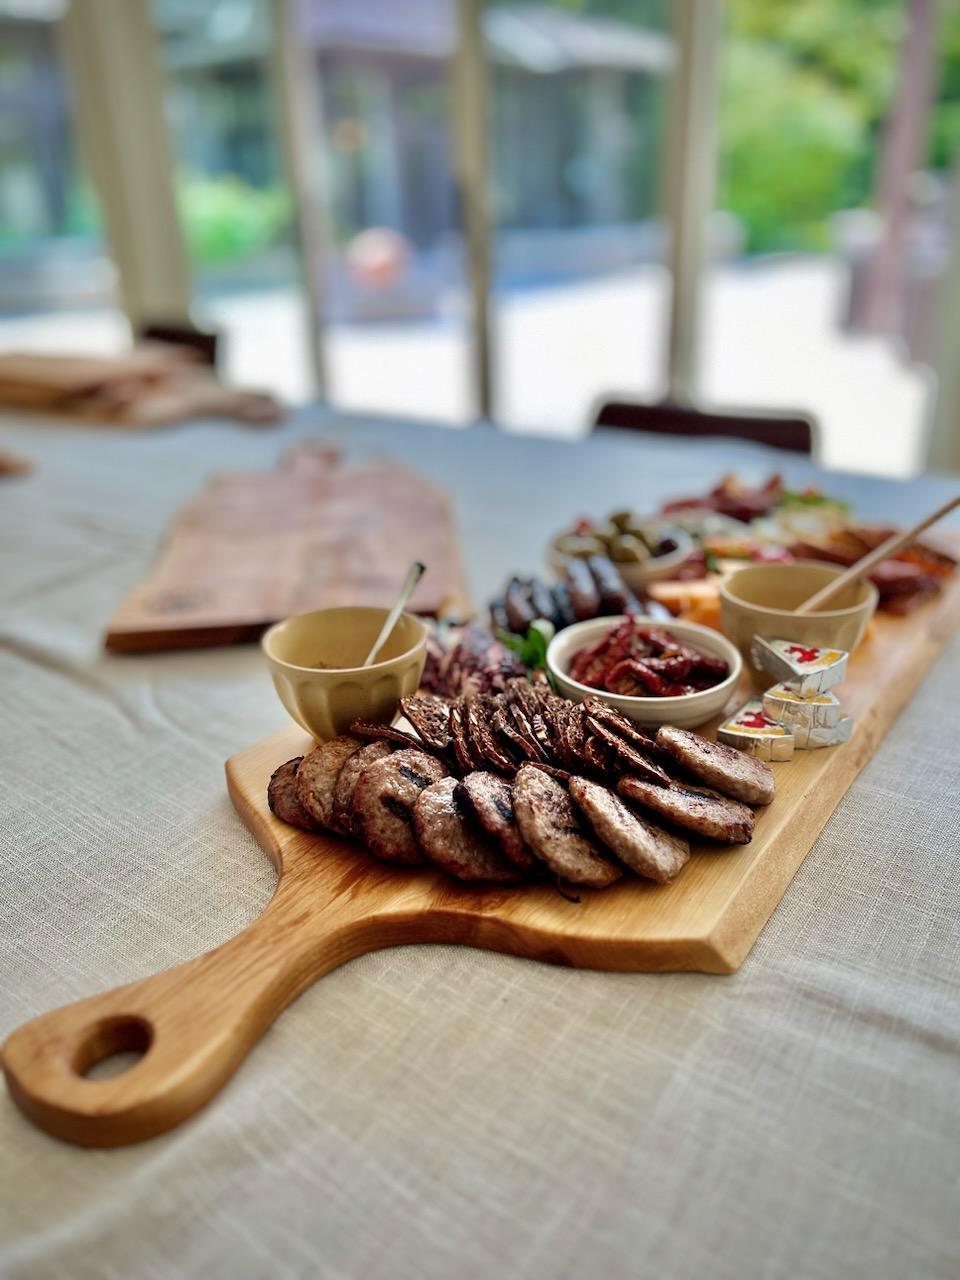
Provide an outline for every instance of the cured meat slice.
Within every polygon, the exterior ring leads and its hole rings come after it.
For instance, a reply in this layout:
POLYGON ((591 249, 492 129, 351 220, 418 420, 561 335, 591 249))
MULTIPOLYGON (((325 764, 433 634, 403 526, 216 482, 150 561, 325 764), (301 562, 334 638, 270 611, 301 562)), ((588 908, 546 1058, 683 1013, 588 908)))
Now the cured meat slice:
POLYGON ((658 815, 665 820, 718 842, 747 844, 752 839, 754 819, 753 811, 743 804, 708 790, 690 788, 673 783, 668 787, 658 786, 635 777, 620 778, 617 789, 621 796, 658 815))
POLYGON ((618 796, 607 787, 581 777, 573 777, 569 784, 569 794, 597 837, 619 860, 636 873, 659 883, 664 883, 674 878, 690 858, 690 848, 687 840, 663 830, 632 812, 618 796))
POLYGON ((671 780, 668 774, 633 744, 622 737, 606 723, 588 715, 587 721, 594 734, 600 737, 614 752, 619 762, 621 771, 626 768, 649 781, 666 786, 671 780))
POLYGON ((370 740, 390 742, 417 750, 422 750, 425 745, 420 739, 402 730, 391 725, 357 720, 350 725, 350 733, 354 736, 370 740))
POLYGON ((423 858, 412 828, 412 810, 418 795, 423 789, 447 775, 446 767, 437 759, 421 751, 400 750, 370 764, 361 772, 354 791, 355 829, 371 851, 387 861, 409 865, 420 864, 423 858))
POLYGON ((775 792, 775 780, 773 772, 767 764, 722 743, 710 741, 690 732, 671 726, 662 726, 657 733, 657 743, 680 764, 708 785, 738 800, 755 805, 767 805, 773 800, 775 792))
POLYGON ((302 757, 297 757, 282 764, 273 774, 268 785, 267 797, 270 810, 284 822, 307 831, 316 832, 321 829, 319 825, 302 804, 297 794, 296 783, 296 776, 302 757))
POLYGON ((457 796, 479 825, 497 844, 508 860, 526 871, 536 866, 536 859, 526 845, 517 826, 513 807, 512 788, 501 778, 487 771, 476 771, 467 775, 460 784, 457 796))
POLYGON ((296 775, 297 795, 304 807, 321 827, 332 830, 334 792, 340 771, 347 759, 364 745, 358 738, 346 735, 340 735, 319 745, 303 757, 296 775))
POLYGON ((509 862, 482 832, 468 823, 457 800, 458 780, 452 777, 444 777, 420 791, 413 806, 413 825, 420 847, 430 860, 460 880, 475 882, 517 883, 521 877, 517 867, 509 862))
POLYGON ((443 751, 450 745, 450 703, 444 698, 431 694, 400 698, 400 706, 403 713, 425 745, 432 750, 443 751))
POLYGON ((478 756, 483 767, 489 766, 502 773, 512 776, 516 769, 516 763, 497 739, 492 726, 492 720, 498 705, 497 700, 488 695, 478 695, 468 700, 467 707, 467 726, 471 756, 478 756))
POLYGON ((332 824, 334 829, 346 835, 356 835, 353 806, 355 789, 361 773, 369 764, 390 754, 392 748, 387 741, 373 741, 362 747, 349 757, 341 769, 334 790, 334 797, 332 811, 332 824))
POLYGON ((517 825, 525 841, 556 875, 572 884, 603 888, 621 877, 621 868, 605 855, 581 827, 568 794, 563 785, 534 765, 526 764, 519 769, 514 786, 513 797, 517 825))

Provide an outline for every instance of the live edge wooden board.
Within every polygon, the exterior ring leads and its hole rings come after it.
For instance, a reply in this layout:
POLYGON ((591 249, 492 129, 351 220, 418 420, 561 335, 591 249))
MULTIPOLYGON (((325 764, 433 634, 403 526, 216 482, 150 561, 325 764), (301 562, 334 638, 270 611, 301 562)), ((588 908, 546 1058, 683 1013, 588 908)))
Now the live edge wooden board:
POLYGON ((266 787, 272 770, 310 745, 301 731, 291 726, 232 758, 226 766, 228 788, 239 815, 278 868, 277 891, 263 915, 237 937, 208 954, 145 980, 43 1015, 13 1033, 3 1048, 3 1064, 11 1094, 24 1112, 47 1133, 84 1146, 116 1146, 149 1138, 185 1120, 217 1092, 279 1013, 317 978, 360 953, 404 942, 461 943, 553 963, 621 971, 694 970, 728 975, 739 967, 838 801, 870 756, 960 619, 960 580, 938 600, 905 620, 879 616, 853 659, 840 692, 845 708, 857 718, 853 740, 839 748, 798 753, 791 763, 775 765, 778 792, 773 805, 759 812, 752 844, 732 849, 700 847, 674 884, 659 886, 631 878, 572 903, 548 886, 485 891, 461 887, 441 873, 404 871, 381 864, 347 841, 304 834, 276 820, 266 807, 266 787), (85 1072, 100 1059, 123 1049, 146 1051, 134 1068, 112 1079, 85 1079, 85 1072))

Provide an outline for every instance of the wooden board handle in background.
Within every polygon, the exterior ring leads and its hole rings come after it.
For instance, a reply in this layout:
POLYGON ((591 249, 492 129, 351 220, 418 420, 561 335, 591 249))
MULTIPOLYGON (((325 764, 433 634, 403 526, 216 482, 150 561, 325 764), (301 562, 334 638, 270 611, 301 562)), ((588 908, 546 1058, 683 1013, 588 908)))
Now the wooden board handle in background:
POLYGON ((14 1031, 3 1046, 3 1067, 11 1095, 32 1121, 51 1135, 82 1146, 113 1147, 152 1138, 188 1118, 218 1091, 280 1012, 317 978, 368 948, 362 927, 362 904, 336 902, 304 927, 304 911, 293 884, 282 883, 268 909, 243 932, 214 951, 152 977, 44 1014, 14 1031), (106 1079, 86 1079, 84 1072, 111 1054, 132 1050, 145 1055, 124 1074, 106 1079))

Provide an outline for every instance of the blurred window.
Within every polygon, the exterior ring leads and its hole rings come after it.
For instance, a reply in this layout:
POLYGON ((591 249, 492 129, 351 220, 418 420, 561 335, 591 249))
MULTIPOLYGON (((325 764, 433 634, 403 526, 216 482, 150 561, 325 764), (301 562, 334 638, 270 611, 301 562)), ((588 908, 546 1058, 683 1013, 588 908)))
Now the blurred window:
POLYGON ((5 349, 63 349, 108 352, 120 349, 128 338, 128 326, 114 304, 114 272, 104 247, 97 204, 76 153, 70 122, 69 93, 58 54, 52 20, 57 8, 38 3, 31 8, 20 6, 13 17, 0 9, 0 345, 5 349))

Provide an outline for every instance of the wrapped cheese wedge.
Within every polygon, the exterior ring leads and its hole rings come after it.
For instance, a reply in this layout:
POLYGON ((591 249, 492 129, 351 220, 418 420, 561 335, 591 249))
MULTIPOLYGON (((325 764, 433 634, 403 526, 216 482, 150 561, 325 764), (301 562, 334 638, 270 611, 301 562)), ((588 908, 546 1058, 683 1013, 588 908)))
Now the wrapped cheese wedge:
POLYGON ((746 754, 765 761, 786 761, 792 758, 794 750, 794 739, 792 731, 766 714, 760 701, 753 699, 744 704, 738 711, 719 726, 717 732, 718 740, 741 750, 746 754))
POLYGON ((768 639, 756 636, 751 646, 751 659, 756 667, 767 672, 781 682, 789 683, 794 690, 803 695, 824 692, 842 681, 846 673, 848 654, 842 650, 802 644, 790 640, 768 639))
POLYGON ((842 716, 834 727, 813 726, 806 728, 791 726, 796 748, 800 750, 816 749, 838 745, 849 740, 852 734, 854 719, 849 716, 842 716))
POLYGON ((790 728, 798 727, 802 729, 822 728, 829 729, 836 727, 842 716, 841 704, 833 692, 828 691, 804 695, 798 692, 794 686, 784 682, 773 686, 763 694, 762 709, 770 718, 790 728))

